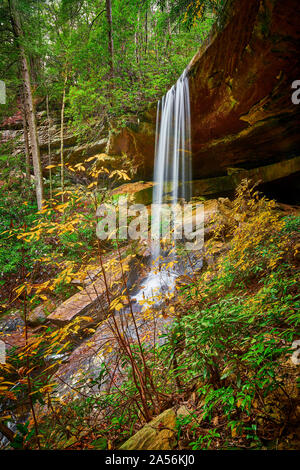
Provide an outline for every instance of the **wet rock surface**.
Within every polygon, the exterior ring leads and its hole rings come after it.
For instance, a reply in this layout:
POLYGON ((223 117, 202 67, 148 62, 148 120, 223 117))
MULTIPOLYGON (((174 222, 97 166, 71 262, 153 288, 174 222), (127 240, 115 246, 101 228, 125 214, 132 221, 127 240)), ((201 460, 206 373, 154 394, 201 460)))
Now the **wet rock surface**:
POLYGON ((24 328, 25 324, 22 315, 20 311, 16 311, 3 316, 0 320, 0 340, 4 341, 7 350, 13 347, 17 347, 25 345, 24 328))
POLYGON ((19 328, 24 326, 24 321, 21 315, 18 311, 15 312, 10 314, 0 319, 0 331, 4 333, 11 333, 17 331, 19 328))

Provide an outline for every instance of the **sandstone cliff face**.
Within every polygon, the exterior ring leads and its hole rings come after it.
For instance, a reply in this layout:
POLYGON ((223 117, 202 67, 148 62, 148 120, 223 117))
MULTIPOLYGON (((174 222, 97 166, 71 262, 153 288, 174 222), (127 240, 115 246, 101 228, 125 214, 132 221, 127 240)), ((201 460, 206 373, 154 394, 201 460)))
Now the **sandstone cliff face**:
POLYGON ((120 130, 116 129, 110 132, 107 149, 107 153, 112 156, 116 156, 125 154, 131 162, 131 165, 135 179, 140 179, 151 180, 153 176, 154 153, 155 151, 156 111, 155 106, 151 106, 148 112, 143 115, 140 120, 130 124, 120 130))
POLYGON ((279 0, 237 0, 232 2, 233 6, 226 24, 222 30, 214 33, 208 45, 202 48, 189 65, 192 124, 193 174, 196 179, 225 174, 228 167, 252 168, 296 156, 299 149, 300 137, 299 131, 300 117, 300 107, 293 104, 291 100, 293 80, 300 79, 299 51, 300 30, 296 13, 299 5, 297 0, 287 0, 283 2, 279 0))

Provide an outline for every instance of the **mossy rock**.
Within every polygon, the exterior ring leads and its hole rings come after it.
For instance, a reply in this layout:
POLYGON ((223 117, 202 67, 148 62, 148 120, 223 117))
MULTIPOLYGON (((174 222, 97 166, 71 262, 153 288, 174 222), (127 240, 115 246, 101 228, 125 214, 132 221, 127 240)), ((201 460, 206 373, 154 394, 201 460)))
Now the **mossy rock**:
POLYGON ((29 325, 32 326, 37 326, 42 324, 46 322, 47 318, 48 315, 54 311, 56 307, 54 303, 50 301, 45 302, 45 303, 38 306, 33 310, 28 313, 28 317, 27 320, 29 325))
POLYGON ((123 444, 120 448, 120 450, 169 450, 175 447, 176 441, 175 435, 176 425, 176 414, 174 409, 168 409, 148 423, 139 431, 123 444))

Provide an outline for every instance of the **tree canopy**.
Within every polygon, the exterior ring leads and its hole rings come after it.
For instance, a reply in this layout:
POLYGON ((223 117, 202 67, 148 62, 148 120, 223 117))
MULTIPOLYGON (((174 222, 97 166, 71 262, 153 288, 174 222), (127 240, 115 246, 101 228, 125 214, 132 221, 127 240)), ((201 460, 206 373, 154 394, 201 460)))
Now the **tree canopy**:
POLYGON ((51 107, 59 107, 66 77, 66 113, 77 126, 100 115, 110 118, 137 112, 159 98, 182 72, 209 32, 219 9, 223 2, 215 0, 200 1, 180 0, 173 1, 133 0, 37 0, 5 0, 0 7, 1 26, 0 31, 0 77, 7 83, 8 97, 7 106, 0 109, 3 118, 12 105, 17 105, 20 82, 18 57, 19 53, 14 36, 14 28, 11 11, 13 3, 19 13, 23 31, 22 42, 29 60, 34 95, 37 103, 41 102, 48 93, 51 107))

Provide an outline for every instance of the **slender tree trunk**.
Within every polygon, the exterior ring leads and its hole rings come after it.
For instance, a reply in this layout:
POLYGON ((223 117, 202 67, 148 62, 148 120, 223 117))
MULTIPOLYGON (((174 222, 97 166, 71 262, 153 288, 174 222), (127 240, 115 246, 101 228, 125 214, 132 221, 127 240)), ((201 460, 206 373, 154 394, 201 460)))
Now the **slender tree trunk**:
POLYGON ((169 1, 167 0, 167 14, 168 12, 167 18, 167 22, 168 34, 167 43, 168 43, 171 37, 171 28, 170 13, 171 9, 169 1))
POLYGON ((48 165, 50 166, 49 171, 49 180, 50 190, 49 195, 51 200, 53 195, 52 186, 52 171, 51 166, 52 162, 51 155, 51 138, 50 131, 51 125, 49 107, 49 97, 47 92, 46 101, 46 107, 48 126, 48 165))
POLYGON ((38 209, 41 210, 43 205, 44 193, 42 173, 40 157, 40 153, 36 121, 34 106, 31 87, 30 78, 27 61, 23 47, 21 47, 22 73, 23 78, 25 86, 25 95, 24 99, 28 117, 29 131, 33 163, 35 182, 36 194, 38 209))
POLYGON ((23 124, 24 142, 25 150, 26 164, 25 162, 26 168, 26 178, 30 183, 30 146, 29 142, 28 123, 28 119, 26 113, 26 109, 24 99, 24 93, 22 88, 20 93, 21 99, 21 104, 22 118, 23 124))
MULTIPOLYGON (((39 83, 39 78, 41 74, 42 67, 42 63, 41 58, 36 55, 30 55, 29 58, 29 63, 31 74, 31 81, 33 89, 37 88, 39 83)), ((41 39, 38 44, 41 45, 41 39)), ((40 27, 39 25, 39 29, 40 31, 40 27)))
POLYGON ((67 78, 67 72, 66 72, 64 80, 63 94, 62 98, 61 115, 60 139, 60 154, 61 174, 61 180, 62 204, 64 201, 64 118, 65 102, 67 78))
POLYGON ((146 9, 145 18, 145 53, 147 53, 148 43, 148 12, 146 9))
POLYGON ((37 203, 38 209, 41 210, 42 208, 44 196, 43 182, 41 165, 39 144, 36 121, 35 111, 32 92, 30 74, 28 61, 22 41, 23 31, 22 32, 21 22, 18 10, 16 6, 16 0, 9 0, 11 14, 15 37, 18 43, 19 47, 21 63, 21 71, 24 88, 24 102, 26 110, 26 115, 28 120, 28 124, 32 155, 35 183, 37 203))
POLYGON ((140 17, 140 13, 138 12, 136 28, 135 37, 135 50, 136 60, 137 64, 138 64, 140 60, 139 53, 139 29, 140 17))
POLYGON ((136 62, 138 65, 139 61, 138 46, 138 33, 136 30, 135 35, 135 50, 136 62))
POLYGON ((106 13, 108 25, 108 48, 110 60, 110 67, 112 78, 114 75, 114 55, 113 36, 112 17, 112 13, 111 0, 106 0, 106 13))

